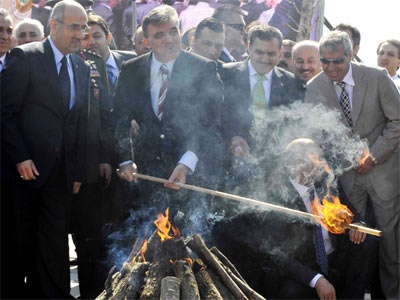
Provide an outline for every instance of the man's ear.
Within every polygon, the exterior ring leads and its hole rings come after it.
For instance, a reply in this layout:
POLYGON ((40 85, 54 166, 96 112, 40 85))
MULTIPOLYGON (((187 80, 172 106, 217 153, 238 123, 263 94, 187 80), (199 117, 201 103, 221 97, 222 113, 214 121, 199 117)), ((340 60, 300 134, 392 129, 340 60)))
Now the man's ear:
POLYGON ((48 22, 49 26, 51 30, 55 30, 57 28, 58 24, 58 22, 54 19, 50 19, 48 22))
POLYGON ((193 35, 190 39, 189 44, 190 48, 192 48, 192 50, 195 43, 195 38, 193 35))
POLYGON ((108 47, 111 43, 112 39, 112 34, 109 32, 107 35, 107 41, 108 47))
POLYGON ((148 38, 144 37, 143 41, 143 45, 147 48, 151 49, 151 46, 149 42, 148 38))

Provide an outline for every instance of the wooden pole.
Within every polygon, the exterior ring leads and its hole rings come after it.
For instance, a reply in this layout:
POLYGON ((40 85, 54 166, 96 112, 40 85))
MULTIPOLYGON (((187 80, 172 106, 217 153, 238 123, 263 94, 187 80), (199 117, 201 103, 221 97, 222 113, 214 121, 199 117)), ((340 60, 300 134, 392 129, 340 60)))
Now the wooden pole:
MULTIPOLYGON (((322 217, 309 213, 265 202, 249 198, 227 193, 187 184, 176 182, 174 184, 181 188, 203 193, 236 201, 260 207, 266 209, 270 209, 293 215, 307 218, 318 223, 318 219, 322 219, 322 217)), ((348 227, 349 228, 372 235, 379 236, 383 235, 381 231, 370 228, 363 226, 353 224, 349 224, 348 227)), ((168 180, 162 178, 156 177, 151 176, 138 173, 133 173, 133 176, 137 178, 154 182, 162 183, 163 184, 168 183, 168 180)))

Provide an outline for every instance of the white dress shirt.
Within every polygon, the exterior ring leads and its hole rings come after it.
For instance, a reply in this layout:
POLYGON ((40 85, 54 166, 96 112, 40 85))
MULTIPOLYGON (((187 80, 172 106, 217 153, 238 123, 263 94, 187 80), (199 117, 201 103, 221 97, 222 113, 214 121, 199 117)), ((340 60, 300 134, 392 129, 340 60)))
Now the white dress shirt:
POLYGON ((5 65, 5 60, 7 53, 4 54, 4 55, 0 57, 0 72, 1 72, 5 65))

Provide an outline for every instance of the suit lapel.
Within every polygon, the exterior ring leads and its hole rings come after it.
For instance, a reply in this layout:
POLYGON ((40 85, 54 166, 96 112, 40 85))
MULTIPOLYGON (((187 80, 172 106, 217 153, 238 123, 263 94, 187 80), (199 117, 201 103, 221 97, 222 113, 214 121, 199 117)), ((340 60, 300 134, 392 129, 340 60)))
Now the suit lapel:
POLYGON ((239 71, 238 75, 239 75, 236 79, 237 84, 241 85, 240 91, 241 90, 244 96, 245 95, 246 95, 243 100, 244 101, 248 101, 249 105, 249 107, 252 103, 251 87, 250 82, 249 70, 248 63, 249 59, 247 59, 239 63, 238 68, 239 71))
POLYGON ((65 105, 61 99, 62 99, 60 92, 60 88, 58 78, 57 68, 56 66, 54 54, 48 39, 43 42, 44 48, 43 62, 39 64, 40 68, 43 68, 43 74, 46 74, 48 86, 49 90, 53 92, 55 96, 53 97, 58 100, 54 102, 59 106, 59 110, 63 113, 67 111, 65 105))
POLYGON ((352 63, 352 69, 353 77, 355 84, 353 91, 352 106, 352 114, 354 127, 358 119, 365 97, 365 91, 366 93, 368 83, 367 80, 364 80, 364 74, 360 68, 356 65, 352 63))

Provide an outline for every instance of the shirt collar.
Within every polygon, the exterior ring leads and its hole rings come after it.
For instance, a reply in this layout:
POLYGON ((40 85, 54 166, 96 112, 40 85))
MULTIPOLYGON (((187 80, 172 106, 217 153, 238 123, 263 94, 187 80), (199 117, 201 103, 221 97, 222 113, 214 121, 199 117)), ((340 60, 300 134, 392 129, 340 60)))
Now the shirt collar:
POLYGON ((290 178, 289 179, 290 181, 293 186, 302 198, 307 194, 310 189, 311 188, 303 185, 302 185, 294 180, 290 178))
POLYGON ((7 53, 4 54, 4 55, 0 57, 0 61, 1 61, 4 67, 5 64, 5 60, 7 53))
MULTIPOLYGON (((248 62, 249 73, 251 77, 257 76, 258 72, 255 69, 251 63, 251 59, 249 59, 248 62)), ((273 70, 272 68, 268 73, 264 74, 264 76, 267 80, 271 80, 272 76, 272 72, 273 70)))
POLYGON ((169 72, 170 75, 171 73, 173 68, 174 62, 177 60, 175 59, 170 61, 166 63, 163 63, 157 60, 153 52, 152 57, 152 61, 151 68, 153 73, 154 71, 154 74, 157 74, 159 70, 161 65, 163 64, 167 65, 169 72))
POLYGON ((110 54, 107 59, 105 63, 107 65, 112 66, 114 70, 118 70, 118 67, 114 57, 113 56, 111 52, 110 53, 110 54))
MULTIPOLYGON (((346 85, 348 85, 354 87, 355 85, 354 79, 352 75, 352 64, 350 63, 349 69, 347 73, 343 79, 342 81, 346 83, 346 85)), ((338 82, 334 82, 335 87, 337 83, 338 82)))
POLYGON ((49 41, 52 48, 56 64, 57 64, 61 61, 64 56, 66 56, 68 61, 69 61, 69 54, 65 55, 60 52, 53 42, 51 38, 52 37, 49 37, 49 41))

